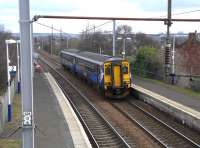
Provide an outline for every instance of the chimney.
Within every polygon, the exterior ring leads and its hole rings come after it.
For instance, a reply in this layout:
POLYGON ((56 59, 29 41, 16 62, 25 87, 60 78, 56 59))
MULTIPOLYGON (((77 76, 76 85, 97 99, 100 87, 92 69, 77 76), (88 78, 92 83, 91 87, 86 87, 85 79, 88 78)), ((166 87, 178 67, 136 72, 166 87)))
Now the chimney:
POLYGON ((197 41, 197 32, 196 29, 194 33, 189 33, 188 42, 191 43, 196 43, 197 41))

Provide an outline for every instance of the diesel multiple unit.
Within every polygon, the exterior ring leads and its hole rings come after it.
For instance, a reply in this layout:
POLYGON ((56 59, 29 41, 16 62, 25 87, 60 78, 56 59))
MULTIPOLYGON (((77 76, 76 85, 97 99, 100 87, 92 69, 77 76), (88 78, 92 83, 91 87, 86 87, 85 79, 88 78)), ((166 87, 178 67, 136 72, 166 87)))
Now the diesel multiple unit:
POLYGON ((131 76, 129 62, 126 60, 118 57, 114 57, 106 55, 89 52, 77 50, 78 49, 67 49, 69 50, 65 50, 61 51, 60 55, 61 59, 61 64, 65 67, 69 69, 74 73, 84 78, 89 82, 95 85, 100 91, 104 93, 105 96, 112 98, 122 98, 128 95, 130 90, 131 84, 131 76))

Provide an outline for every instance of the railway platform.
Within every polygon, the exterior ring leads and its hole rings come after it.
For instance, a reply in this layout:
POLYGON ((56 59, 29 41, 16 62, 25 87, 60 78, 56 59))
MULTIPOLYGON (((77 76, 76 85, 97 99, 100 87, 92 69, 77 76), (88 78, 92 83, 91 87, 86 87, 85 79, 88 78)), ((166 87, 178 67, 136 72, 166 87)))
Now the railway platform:
POLYGON ((134 78, 134 84, 142 87, 158 94, 178 103, 183 104, 183 105, 191 108, 199 112, 200 112, 200 97, 193 96, 189 96, 189 95, 178 92, 172 89, 167 86, 161 85, 157 83, 153 83, 150 81, 138 78, 134 78))
POLYGON ((34 115, 36 127, 35 134, 35 147, 42 148, 80 148, 90 148, 91 146, 89 141, 84 130, 75 114, 72 108, 52 76, 48 73, 35 73, 33 81, 34 97, 34 115))
POLYGON ((160 84, 154 83, 149 80, 145 80, 138 78, 133 78, 134 84, 132 84, 132 86, 135 90, 139 92, 139 98, 140 98, 158 108, 174 116, 181 121, 189 126, 193 127, 199 130, 200 132, 200 97, 191 96, 189 95, 178 92, 166 86, 164 86, 160 84))

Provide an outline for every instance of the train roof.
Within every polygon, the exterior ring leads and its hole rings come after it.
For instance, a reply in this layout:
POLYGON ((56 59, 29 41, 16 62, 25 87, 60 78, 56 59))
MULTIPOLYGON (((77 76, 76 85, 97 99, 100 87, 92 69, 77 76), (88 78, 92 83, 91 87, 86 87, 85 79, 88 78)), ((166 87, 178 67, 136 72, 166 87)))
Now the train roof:
POLYGON ((95 53, 89 52, 84 51, 86 52, 80 52, 76 54, 82 57, 90 59, 95 61, 102 62, 103 62, 111 58, 112 58, 112 56, 95 53))
POLYGON ((76 52, 77 53, 81 51, 77 49, 63 49, 63 51, 62 49, 60 53, 64 53, 72 56, 76 56, 76 52))
POLYGON ((114 61, 125 60, 123 58, 119 57, 112 57, 107 60, 108 61, 114 61))
POLYGON ((64 49, 61 51, 64 51, 72 53, 77 53, 81 51, 78 49, 64 49))
POLYGON ((68 49, 60 52, 66 53, 70 55, 76 56, 76 57, 90 62, 95 63, 99 65, 102 65, 104 62, 109 61, 116 61, 123 60, 122 58, 118 57, 114 57, 107 55, 95 53, 85 51, 81 51, 77 49, 77 50, 72 49, 68 49))

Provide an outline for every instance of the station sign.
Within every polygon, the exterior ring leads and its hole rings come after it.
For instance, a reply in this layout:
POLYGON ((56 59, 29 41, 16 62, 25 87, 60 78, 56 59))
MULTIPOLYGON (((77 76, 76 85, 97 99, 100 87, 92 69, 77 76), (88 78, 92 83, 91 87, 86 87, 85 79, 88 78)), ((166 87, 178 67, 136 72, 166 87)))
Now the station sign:
POLYGON ((17 70, 16 66, 12 65, 13 66, 9 66, 8 69, 11 76, 14 76, 16 73, 16 68, 17 70))
POLYGON ((12 65, 13 66, 9 66, 9 69, 8 67, 10 74, 12 72, 16 72, 16 66, 12 65))
POLYGON ((22 125, 24 128, 28 128, 32 127, 32 113, 30 112, 23 112, 23 118, 22 125))

